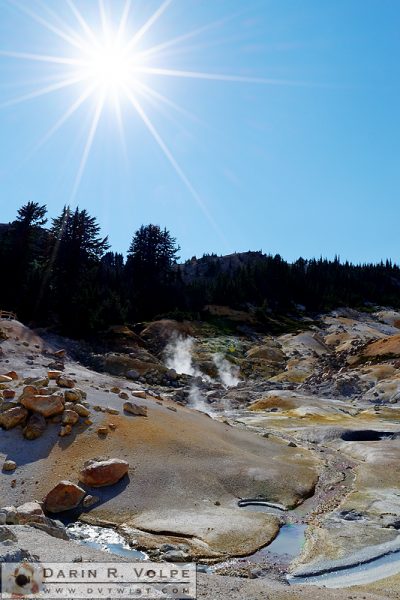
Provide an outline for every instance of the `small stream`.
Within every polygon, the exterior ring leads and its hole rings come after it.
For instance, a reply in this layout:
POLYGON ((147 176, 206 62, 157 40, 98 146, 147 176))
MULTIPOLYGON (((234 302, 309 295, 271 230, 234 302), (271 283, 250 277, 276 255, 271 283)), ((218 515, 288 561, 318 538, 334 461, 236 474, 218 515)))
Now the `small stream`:
POLYGON ((148 559, 147 554, 131 547, 124 537, 112 528, 97 526, 76 522, 67 526, 67 530, 68 534, 72 540, 81 544, 86 545, 92 548, 104 551, 127 558, 131 558, 135 560, 144 560, 148 559))
MULTIPOLYGON (((400 573, 400 548, 377 558, 372 558, 355 564, 351 566, 338 566, 317 574, 294 576, 289 574, 285 577, 290 585, 312 585, 330 588, 342 588, 366 584, 400 573)), ((140 561, 148 560, 148 555, 144 552, 137 550, 129 545, 125 538, 112 528, 92 525, 76 522, 67 526, 67 530, 71 540, 84 545, 122 557, 140 561)), ((301 553, 305 540, 306 524, 289 523, 282 526, 278 535, 271 543, 247 558, 249 562, 261 562, 267 559, 271 554, 283 557, 291 562, 301 553)), ((216 567, 234 563, 235 559, 206 568, 205 571, 213 572, 216 567)), ((254 510, 266 509, 266 507, 252 506, 254 510)))

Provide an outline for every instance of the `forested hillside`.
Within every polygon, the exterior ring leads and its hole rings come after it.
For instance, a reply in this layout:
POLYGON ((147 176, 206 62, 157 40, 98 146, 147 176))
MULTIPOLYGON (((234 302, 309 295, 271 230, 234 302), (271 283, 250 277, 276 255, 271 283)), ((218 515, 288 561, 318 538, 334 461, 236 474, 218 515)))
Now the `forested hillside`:
POLYGON ((0 292, 0 308, 17 312, 20 319, 35 325, 52 326, 72 336, 83 336, 114 324, 147 320, 164 315, 197 319, 207 304, 220 304, 252 312, 260 322, 267 321, 271 314, 283 314, 301 310, 316 312, 340 306, 366 307, 370 303, 398 307, 400 303, 400 268, 388 260, 384 263, 356 265, 323 259, 305 260, 301 258, 290 264, 277 255, 267 255, 260 252, 250 252, 221 257, 211 254, 179 264, 179 246, 171 234, 157 225, 142 226, 134 235, 126 257, 112 251, 107 237, 102 236, 96 219, 84 210, 64 207, 60 215, 49 223, 46 206, 30 202, 19 209, 14 222, 0 226, 0 258, 3 280, 0 292))

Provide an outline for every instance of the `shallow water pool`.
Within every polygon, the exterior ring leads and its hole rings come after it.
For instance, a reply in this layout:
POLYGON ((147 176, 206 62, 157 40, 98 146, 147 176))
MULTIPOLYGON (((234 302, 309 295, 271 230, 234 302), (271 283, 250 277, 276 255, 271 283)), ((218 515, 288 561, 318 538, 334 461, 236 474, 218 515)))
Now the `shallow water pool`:
POLYGON ((281 555, 297 556, 301 553, 305 540, 305 531, 308 525, 302 524, 287 524, 282 526, 279 533, 272 543, 267 546, 264 550, 270 552, 281 555))

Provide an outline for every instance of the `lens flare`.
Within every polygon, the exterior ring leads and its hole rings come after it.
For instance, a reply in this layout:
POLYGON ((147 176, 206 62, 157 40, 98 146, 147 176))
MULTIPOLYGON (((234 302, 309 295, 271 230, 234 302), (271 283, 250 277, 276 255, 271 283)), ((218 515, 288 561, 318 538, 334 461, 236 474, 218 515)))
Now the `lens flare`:
POLYGON ((185 47, 180 45, 208 30, 219 27, 226 19, 182 33, 173 39, 157 39, 153 45, 146 44, 153 36, 148 33, 173 4, 173 0, 164 0, 143 24, 132 26, 135 22, 131 0, 126 0, 118 19, 110 16, 113 4, 98 0, 99 24, 98 30, 77 7, 73 0, 64 0, 69 12, 69 19, 65 20, 50 3, 36 2, 41 11, 35 12, 34 1, 6 0, 12 5, 61 41, 66 50, 59 55, 53 55, 46 50, 42 55, 11 49, 0 49, 0 56, 23 61, 34 61, 49 69, 55 80, 47 79, 47 85, 27 92, 18 97, 0 104, 1 108, 55 94, 77 89, 76 97, 72 99, 71 104, 35 146, 36 151, 49 141, 85 104, 90 104, 89 126, 82 150, 80 162, 71 190, 71 201, 77 194, 102 116, 106 103, 114 106, 117 126, 122 142, 125 147, 124 123, 128 117, 125 111, 127 105, 134 111, 190 195, 198 204, 207 218, 220 236, 224 237, 214 221, 201 197, 150 117, 147 108, 148 104, 155 106, 165 113, 167 109, 176 112, 181 117, 177 124, 181 126, 182 116, 196 117, 152 87, 152 82, 159 78, 231 82, 250 84, 287 85, 309 85, 306 83, 237 75, 202 72, 169 68, 166 62, 172 47, 176 53, 185 54, 185 47))

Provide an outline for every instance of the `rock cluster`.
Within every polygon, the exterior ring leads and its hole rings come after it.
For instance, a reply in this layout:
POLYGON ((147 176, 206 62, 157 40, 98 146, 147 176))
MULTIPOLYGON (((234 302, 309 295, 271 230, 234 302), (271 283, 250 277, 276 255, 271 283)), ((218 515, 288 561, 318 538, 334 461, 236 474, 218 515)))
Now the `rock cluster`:
POLYGON ((75 387, 75 383, 72 379, 65 376, 58 370, 49 370, 46 377, 40 378, 27 378, 19 383, 18 373, 13 371, 0 376, 2 389, 0 389, 0 427, 7 430, 22 426, 24 437, 29 440, 35 440, 43 434, 49 422, 61 423, 59 435, 63 436, 68 435, 72 432, 73 426, 79 423, 81 419, 86 420, 90 415, 85 392, 75 387), (21 393, 17 399, 18 383, 23 386, 21 393), (10 387, 14 384, 14 388, 10 387))

